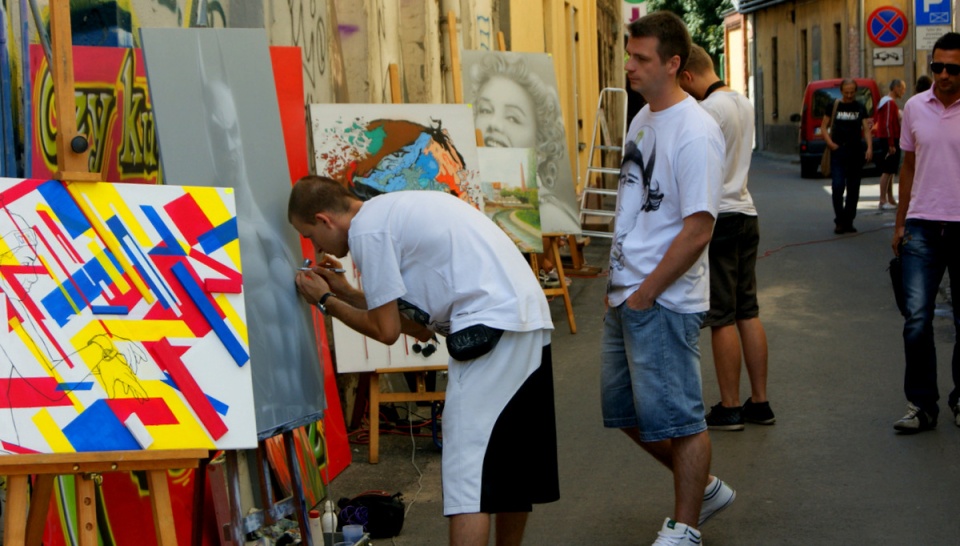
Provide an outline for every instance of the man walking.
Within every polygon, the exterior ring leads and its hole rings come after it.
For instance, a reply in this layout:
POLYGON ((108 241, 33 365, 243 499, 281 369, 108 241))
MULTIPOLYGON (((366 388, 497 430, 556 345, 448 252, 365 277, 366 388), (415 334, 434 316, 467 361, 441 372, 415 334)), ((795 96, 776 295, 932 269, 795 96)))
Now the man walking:
POLYGON ((955 335, 952 359, 953 388, 948 397, 948 405, 953 411, 955 423, 960 427, 960 308, 956 296, 960 287, 960 34, 950 31, 935 42, 931 57, 930 70, 934 77, 933 88, 911 98, 904 107, 901 141, 904 157, 899 190, 900 201, 893 240, 893 250, 902 260, 906 315, 903 333, 906 364, 904 390, 908 403, 908 413, 893 424, 895 429, 905 434, 934 429, 939 415, 936 357, 933 324, 935 300, 943 273, 948 270, 953 296, 952 301, 955 335))
POLYGON ((718 216, 709 248, 710 280, 710 309, 703 325, 711 328, 712 349, 721 399, 706 416, 708 428, 718 430, 744 430, 744 421, 767 425, 775 424, 775 417, 768 402, 766 389, 768 357, 767 339, 763 325, 760 321, 755 270, 759 237, 757 212, 747 187, 748 175, 751 162, 754 125, 753 106, 747 99, 727 86, 716 76, 710 55, 701 47, 693 44, 690 56, 680 77, 680 86, 695 98, 719 125, 725 141, 724 181, 718 216), (741 407, 740 400, 741 349, 751 386, 751 396, 741 407))
POLYGON ((700 523, 733 500, 733 491, 715 477, 708 486, 711 447, 704 416, 700 372, 699 331, 704 313, 709 309, 707 249, 713 230, 721 190, 724 148, 722 135, 715 121, 681 89, 677 80, 690 52, 691 40, 684 23, 674 14, 660 10, 629 24, 626 70, 630 85, 648 101, 631 122, 619 181, 615 234, 611 248, 610 271, 602 346, 601 385, 604 426, 619 429, 673 472, 675 499, 674 516, 666 518, 655 544, 701 544, 700 523))
POLYGON ((900 111, 896 101, 902 98, 906 90, 905 81, 898 79, 893 79, 889 86, 889 93, 880 100, 875 117, 875 130, 878 137, 882 139, 886 145, 884 149, 878 150, 878 154, 882 154, 877 162, 881 168, 879 210, 885 210, 896 209, 897 203, 893 195, 893 183, 894 177, 899 169, 901 156, 900 141, 901 128, 900 111))
POLYGON ((365 282, 362 293, 323 265, 335 265, 318 257, 320 267, 298 273, 294 282, 305 299, 352 329, 383 343, 394 344, 402 332, 424 341, 437 333, 446 336, 450 357, 444 416, 442 475, 444 516, 450 516, 450 545, 485 546, 489 541, 491 514, 495 514, 496 544, 519 546, 532 505, 559 499, 556 435, 550 343, 551 318, 545 295, 522 255, 506 234, 475 208, 447 193, 434 191, 408 191, 388 193, 361 202, 336 181, 311 175, 296 182, 290 197, 288 217, 296 230, 313 244, 318 253, 342 257, 350 253, 365 282))

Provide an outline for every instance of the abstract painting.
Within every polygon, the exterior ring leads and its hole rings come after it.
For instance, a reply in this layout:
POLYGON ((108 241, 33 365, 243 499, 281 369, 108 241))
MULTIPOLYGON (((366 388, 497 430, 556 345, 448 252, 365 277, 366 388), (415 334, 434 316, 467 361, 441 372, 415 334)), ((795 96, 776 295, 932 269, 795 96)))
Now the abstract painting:
POLYGON ((252 384, 236 218, 233 191, 225 189, 98 183, 64 183, 54 180, 0 179, 0 396, 0 453, 10 454, 194 448, 237 449, 256 447, 252 384))
POLYGON ((484 203, 483 212, 502 229, 514 242, 522 253, 543 253, 541 227, 541 220, 537 181, 536 152, 534 148, 488 148, 480 147, 478 151, 481 173, 481 185, 484 203))
POLYGON ((479 186, 479 173, 476 146, 477 139, 471 111, 467 105, 361 104, 311 104, 310 109, 317 174, 345 182, 359 198, 364 200, 383 193, 405 190, 432 190, 449 192, 479 207, 483 204, 479 186))
POLYGON ((464 100, 472 105, 477 129, 481 134, 485 147, 535 148, 537 152, 538 180, 542 232, 549 234, 580 234, 579 209, 571 166, 552 57, 546 54, 480 51, 464 51, 462 56, 464 100))

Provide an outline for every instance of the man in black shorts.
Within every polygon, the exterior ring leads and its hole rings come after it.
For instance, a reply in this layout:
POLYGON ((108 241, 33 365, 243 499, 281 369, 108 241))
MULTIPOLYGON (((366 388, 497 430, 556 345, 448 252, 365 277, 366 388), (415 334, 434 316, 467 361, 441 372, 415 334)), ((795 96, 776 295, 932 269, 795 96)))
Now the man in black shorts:
POLYGON ((889 93, 880 100, 875 117, 874 124, 876 135, 883 140, 885 144, 878 152, 880 156, 877 161, 882 173, 880 179, 880 197, 878 206, 880 210, 895 210, 897 206, 893 191, 893 182, 895 175, 899 172, 901 152, 899 143, 900 139, 900 111, 896 101, 902 98, 906 90, 905 81, 894 78, 889 85, 889 93))

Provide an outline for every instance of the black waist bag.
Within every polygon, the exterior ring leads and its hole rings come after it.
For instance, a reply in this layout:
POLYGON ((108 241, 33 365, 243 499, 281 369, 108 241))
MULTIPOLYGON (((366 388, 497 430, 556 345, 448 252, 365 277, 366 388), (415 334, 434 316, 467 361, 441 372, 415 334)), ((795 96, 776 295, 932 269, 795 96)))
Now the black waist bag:
POLYGON ((495 347, 503 334, 503 330, 489 327, 483 324, 476 324, 450 334, 446 338, 446 346, 451 357, 459 361, 466 361, 475 359, 488 353, 495 347))

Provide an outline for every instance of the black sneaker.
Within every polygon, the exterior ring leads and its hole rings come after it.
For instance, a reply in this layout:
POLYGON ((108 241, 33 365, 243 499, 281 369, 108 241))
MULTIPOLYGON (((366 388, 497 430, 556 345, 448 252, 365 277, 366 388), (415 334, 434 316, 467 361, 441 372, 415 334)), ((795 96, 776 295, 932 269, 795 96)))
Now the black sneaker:
POLYGON ((741 407, 728 408, 723 406, 721 402, 712 407, 710 411, 706 416, 706 421, 709 429, 715 430, 734 431, 741 431, 745 429, 744 420, 741 411, 741 407))
POLYGON ((743 417, 746 422, 764 425, 772 425, 777 421, 770 407, 769 402, 753 403, 751 398, 748 398, 742 408, 743 417))

